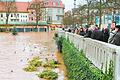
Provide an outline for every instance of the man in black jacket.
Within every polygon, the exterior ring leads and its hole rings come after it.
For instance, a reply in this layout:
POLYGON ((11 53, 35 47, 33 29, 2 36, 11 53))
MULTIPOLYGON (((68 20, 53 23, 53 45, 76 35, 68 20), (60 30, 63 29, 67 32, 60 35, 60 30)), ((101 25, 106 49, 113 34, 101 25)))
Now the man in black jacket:
POLYGON ((117 25, 114 27, 118 28, 118 29, 115 35, 114 35, 112 40, 111 43, 116 45, 119 46, 120 46, 120 25, 117 25))

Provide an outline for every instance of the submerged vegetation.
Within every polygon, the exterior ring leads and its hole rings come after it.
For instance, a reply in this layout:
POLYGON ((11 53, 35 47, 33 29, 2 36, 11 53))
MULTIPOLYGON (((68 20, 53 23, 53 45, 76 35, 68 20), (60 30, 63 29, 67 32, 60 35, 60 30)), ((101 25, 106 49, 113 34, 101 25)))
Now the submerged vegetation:
POLYGON ((47 68, 47 70, 45 70, 41 73, 37 74, 39 78, 42 78, 50 80, 56 80, 58 77, 58 73, 55 72, 50 69, 53 69, 58 67, 58 62, 54 60, 49 60, 43 63, 42 60, 41 62, 39 56, 35 56, 37 57, 33 57, 32 60, 29 61, 28 63, 29 63, 27 67, 24 68, 25 71, 30 72, 37 71, 38 66, 39 67, 42 67, 47 68), (49 71, 48 69, 49 68, 49 71))
POLYGON ((58 77, 58 73, 55 72, 51 70, 46 69, 48 70, 44 70, 42 73, 36 74, 39 76, 37 77, 43 78, 49 80, 56 80, 58 77))
POLYGON ((58 62, 54 60, 48 60, 50 61, 46 61, 43 65, 43 67, 56 68, 58 67, 58 62))
POLYGON ((36 57, 32 57, 34 58, 27 63, 29 63, 27 67, 23 69, 26 71, 29 72, 36 71, 38 66, 39 67, 40 67, 42 63, 40 60, 40 59, 37 55, 36 57))

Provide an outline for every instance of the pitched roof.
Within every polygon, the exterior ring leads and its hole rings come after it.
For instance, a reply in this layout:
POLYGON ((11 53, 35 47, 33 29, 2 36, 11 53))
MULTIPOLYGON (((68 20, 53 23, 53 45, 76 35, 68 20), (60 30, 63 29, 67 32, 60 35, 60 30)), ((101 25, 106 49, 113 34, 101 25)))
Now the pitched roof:
POLYGON ((17 10, 19 12, 29 12, 27 10, 29 3, 27 2, 16 2, 17 10))
MULTIPOLYGON (((17 10, 17 12, 29 12, 27 10, 29 3, 27 2, 17 2, 15 3, 17 10)), ((0 2, 0 12, 5 12, 6 10, 5 11, 5 6, 9 4, 4 3, 6 4, 3 3, 3 2, 0 2)), ((12 6, 12 5, 11 4, 11 6, 12 6)))

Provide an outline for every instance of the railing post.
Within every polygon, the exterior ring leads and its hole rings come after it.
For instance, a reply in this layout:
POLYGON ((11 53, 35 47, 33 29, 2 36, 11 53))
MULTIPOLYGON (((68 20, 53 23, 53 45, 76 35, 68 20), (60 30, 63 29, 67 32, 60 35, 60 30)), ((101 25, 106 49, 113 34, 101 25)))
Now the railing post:
POLYGON ((120 80, 120 49, 117 49, 115 54, 114 55, 114 61, 115 59, 114 66, 115 64, 114 69, 114 80, 120 80))
POLYGON ((114 70, 113 68, 114 71, 113 76, 114 76, 113 80, 116 80, 116 52, 113 52, 113 60, 114 68, 113 66, 114 70))

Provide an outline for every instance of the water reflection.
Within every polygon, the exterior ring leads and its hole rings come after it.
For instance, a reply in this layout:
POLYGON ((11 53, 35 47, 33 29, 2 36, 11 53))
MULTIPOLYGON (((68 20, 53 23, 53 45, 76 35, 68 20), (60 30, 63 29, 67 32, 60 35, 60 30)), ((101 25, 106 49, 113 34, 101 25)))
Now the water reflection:
MULTIPOLYGON (((53 39, 54 33, 55 32, 46 32, 48 33, 43 32, 39 33, 35 32, 32 32, 28 33, 20 33, 16 36, 12 36, 12 34, 10 33, 0 33, 0 80, 40 80, 36 75, 37 72, 32 73, 28 73, 24 71, 23 72, 23 67, 26 65, 29 59, 36 55, 38 55, 42 58, 40 59, 45 59, 46 57, 52 59, 50 58, 56 59, 55 52, 57 51, 55 43, 53 39)), ((57 57, 60 63, 61 61, 62 63, 60 67, 60 72, 66 71, 65 70, 61 55, 60 56, 57 52, 57 57)), ((61 77, 57 80, 63 80, 61 75, 61 77)))

